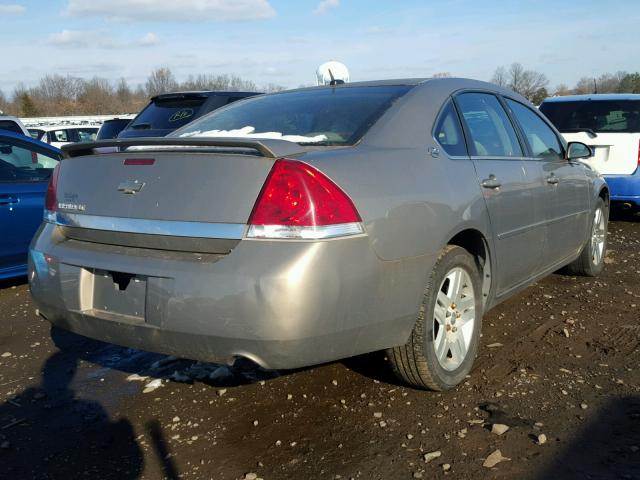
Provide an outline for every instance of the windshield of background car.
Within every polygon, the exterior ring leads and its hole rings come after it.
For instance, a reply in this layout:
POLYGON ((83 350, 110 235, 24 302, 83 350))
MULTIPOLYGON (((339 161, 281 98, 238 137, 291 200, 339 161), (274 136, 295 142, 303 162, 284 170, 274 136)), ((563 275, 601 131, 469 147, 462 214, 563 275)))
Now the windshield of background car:
POLYGON ((171 136, 235 137, 242 136, 258 138, 280 138, 304 144, 309 143, 319 145, 351 145, 358 141, 383 113, 400 97, 410 90, 412 86, 363 86, 361 87, 343 87, 293 91, 255 97, 244 101, 233 104, 204 116, 179 131, 174 132, 171 136))
POLYGON ((540 110, 556 127, 560 132, 575 131, 582 129, 589 129, 595 132, 628 133, 640 133, 640 101, 634 100, 582 100, 584 101, 545 102, 540 106, 540 110))
POLYGON ((116 138, 119 133, 124 129, 130 121, 130 119, 120 119, 118 120, 105 121, 100 128, 96 137, 96 140, 112 139, 116 138))
POLYGON ((126 130, 161 129, 167 129, 174 130, 185 125, 194 119, 200 109, 207 99, 206 97, 200 98, 159 99, 150 103, 133 121, 126 130))

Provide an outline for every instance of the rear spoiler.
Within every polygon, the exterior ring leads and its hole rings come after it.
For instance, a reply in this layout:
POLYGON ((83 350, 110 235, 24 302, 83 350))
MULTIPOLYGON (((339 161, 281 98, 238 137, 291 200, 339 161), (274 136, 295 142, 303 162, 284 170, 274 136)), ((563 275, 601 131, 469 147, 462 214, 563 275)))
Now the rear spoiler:
MULTIPOLYGON (((65 158, 101 154, 94 149, 105 147, 119 147, 123 148, 137 146, 151 147, 155 146, 164 147, 159 149, 163 151, 170 147, 194 147, 199 148, 208 147, 239 148, 255 150, 262 156, 270 158, 279 158, 299 153, 305 150, 301 145, 284 140, 274 139, 261 139, 241 138, 188 137, 184 138, 178 137, 151 137, 147 138, 115 139, 90 142, 82 142, 64 145, 61 149, 65 158)), ((150 149, 144 151, 154 151, 150 149)))

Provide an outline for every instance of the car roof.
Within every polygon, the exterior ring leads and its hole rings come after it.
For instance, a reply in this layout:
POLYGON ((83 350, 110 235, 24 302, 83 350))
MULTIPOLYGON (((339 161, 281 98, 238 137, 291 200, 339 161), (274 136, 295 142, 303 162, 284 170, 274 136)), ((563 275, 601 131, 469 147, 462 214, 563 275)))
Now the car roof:
POLYGON ((160 99, 184 96, 204 96, 208 97, 217 96, 245 96, 258 95, 262 92, 244 91, 213 91, 203 90, 201 91, 186 91, 170 92, 157 95, 151 97, 151 101, 156 101, 154 100, 160 99))
POLYGON ((407 86, 411 87, 422 86, 431 86, 438 89, 448 90, 452 92, 457 90, 470 89, 488 90, 515 98, 522 98, 516 92, 494 84, 469 78, 451 77, 428 78, 407 78, 353 82, 332 86, 328 85, 305 87, 273 93, 274 94, 285 93, 293 91, 310 91, 319 89, 336 88, 370 87, 385 86, 407 86))
POLYGON ((59 155, 61 155, 61 150, 53 146, 48 144, 32 138, 32 137, 7 131, 0 131, 0 142, 7 139, 12 140, 16 140, 33 146, 40 150, 42 150, 59 155))
POLYGON ((559 103, 564 102, 587 101, 640 101, 640 94, 617 93, 619 94, 587 94, 552 97, 545 99, 543 103, 559 103))

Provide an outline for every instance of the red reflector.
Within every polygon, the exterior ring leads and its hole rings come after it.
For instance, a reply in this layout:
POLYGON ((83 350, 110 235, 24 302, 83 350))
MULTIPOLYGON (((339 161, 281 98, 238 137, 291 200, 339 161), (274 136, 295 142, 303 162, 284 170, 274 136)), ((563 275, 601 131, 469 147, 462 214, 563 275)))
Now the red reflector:
POLYGON ((131 159, 125 159, 124 164, 125 165, 153 165, 155 161, 155 159, 147 159, 139 158, 141 159, 135 158, 131 159))
POLYGON ((350 198, 331 180, 322 173, 306 163, 294 160, 284 159, 278 159, 273 166, 262 189, 249 219, 249 225, 316 226, 332 225, 344 223, 361 222, 360 217, 350 198))
POLYGON ((60 164, 58 163, 55 167, 52 173, 47 190, 45 198, 45 209, 51 212, 55 212, 57 209, 56 197, 57 195, 57 187, 59 172, 60 164))

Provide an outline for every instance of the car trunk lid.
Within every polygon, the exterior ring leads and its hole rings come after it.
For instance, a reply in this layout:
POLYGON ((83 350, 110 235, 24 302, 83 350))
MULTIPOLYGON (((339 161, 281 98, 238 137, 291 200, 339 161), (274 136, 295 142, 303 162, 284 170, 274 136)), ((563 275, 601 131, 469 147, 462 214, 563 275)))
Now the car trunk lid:
POLYGON ((282 141, 261 141, 225 139, 173 139, 115 140, 68 146, 64 150, 66 157, 61 163, 56 195, 58 223, 69 229, 79 228, 112 233, 108 237, 103 234, 85 234, 79 239, 140 247, 145 247, 145 236, 154 235, 183 238, 184 242, 158 242, 156 238, 146 243, 152 248, 164 245, 169 249, 179 249, 191 244, 191 251, 211 251, 204 247, 194 247, 193 238, 216 238, 229 239, 240 238, 261 189, 275 160, 281 156, 303 150, 298 144, 282 141), (94 148, 116 147, 123 148, 136 146, 142 149, 94 155, 94 148))
POLYGON ((562 133, 567 141, 578 141, 589 145, 592 149, 594 153, 593 157, 583 160, 603 175, 628 175, 633 173, 638 167, 638 159, 640 140, 640 133, 598 133, 595 137, 586 132, 578 132, 574 133, 562 133))

